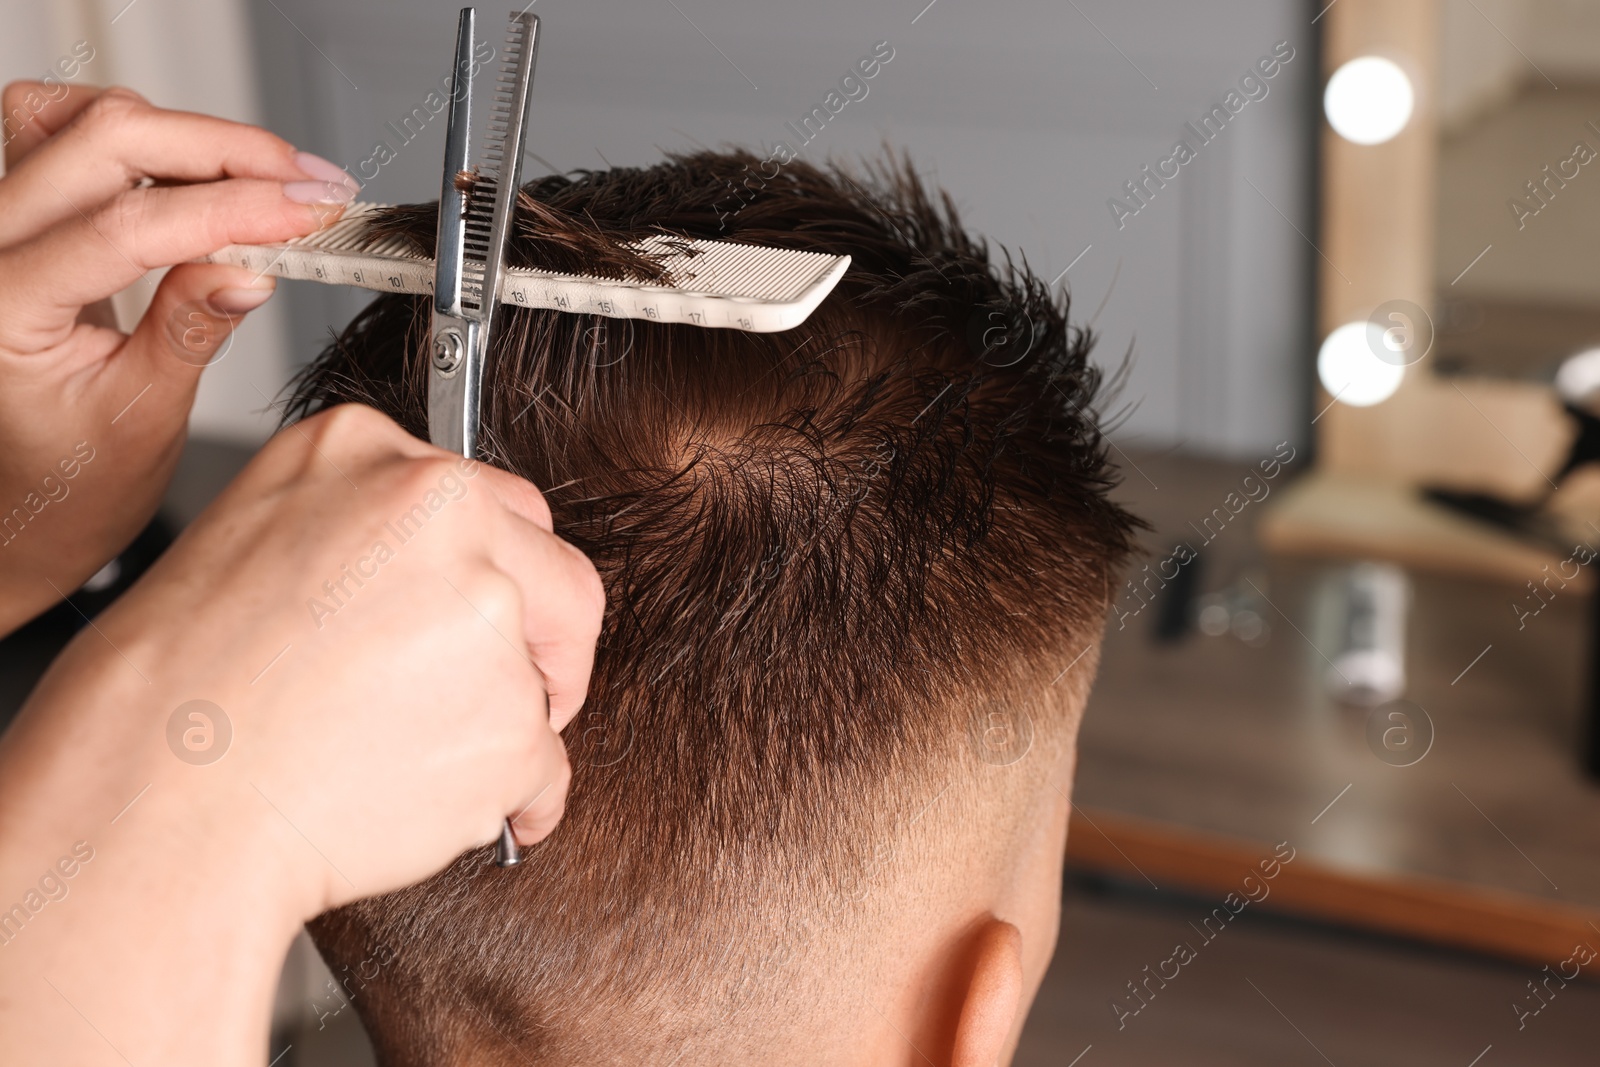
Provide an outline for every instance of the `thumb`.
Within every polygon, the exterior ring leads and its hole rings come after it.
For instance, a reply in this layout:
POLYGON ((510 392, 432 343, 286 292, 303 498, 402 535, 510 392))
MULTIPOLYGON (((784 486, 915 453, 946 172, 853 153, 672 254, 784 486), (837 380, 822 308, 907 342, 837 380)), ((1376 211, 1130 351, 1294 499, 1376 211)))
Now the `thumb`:
POLYGON ((150 307, 130 337, 123 356, 128 357, 129 372, 142 372, 172 397, 191 396, 202 369, 226 356, 234 331, 247 313, 262 305, 275 291, 275 279, 244 268, 219 264, 181 264, 169 270, 154 295, 150 307))

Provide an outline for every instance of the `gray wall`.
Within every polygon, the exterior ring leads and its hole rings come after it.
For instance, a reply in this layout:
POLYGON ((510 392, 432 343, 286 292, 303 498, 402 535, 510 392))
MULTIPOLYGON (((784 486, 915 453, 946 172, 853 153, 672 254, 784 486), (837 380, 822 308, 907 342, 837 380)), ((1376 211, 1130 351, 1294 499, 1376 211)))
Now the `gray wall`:
MULTIPOLYGON (((1102 363, 1115 366, 1131 347, 1134 364, 1121 400, 1132 408, 1116 435, 1123 446, 1168 447, 1247 455, 1305 436, 1311 361, 1309 282, 1314 252, 1297 230, 1314 237, 1310 192, 1315 91, 1314 9, 1296 0, 1140 0, 935 0, 774 2, 770 0, 536 0, 543 25, 529 176, 546 170, 648 164, 664 149, 791 139, 782 124, 811 110, 855 60, 886 39, 896 51, 862 100, 850 103, 805 150, 809 158, 871 154, 888 137, 953 194, 973 228, 1025 254, 1038 273, 1052 279, 1088 247, 1067 276, 1080 322, 1095 314, 1102 363), (1183 125, 1216 105, 1258 58, 1286 39, 1297 52, 1260 99, 1249 104, 1121 229, 1106 204, 1143 167, 1169 155, 1183 125)), ((249 0, 260 48, 268 120, 280 133, 355 170, 382 139, 399 151, 370 184, 366 197, 390 202, 436 198, 443 119, 403 147, 385 125, 409 113, 449 69, 457 3, 424 0, 249 0)), ((309 355, 361 301, 356 295, 297 285, 293 294, 296 350, 309 355)), ((479 21, 498 39, 506 9, 484 6, 479 21)))

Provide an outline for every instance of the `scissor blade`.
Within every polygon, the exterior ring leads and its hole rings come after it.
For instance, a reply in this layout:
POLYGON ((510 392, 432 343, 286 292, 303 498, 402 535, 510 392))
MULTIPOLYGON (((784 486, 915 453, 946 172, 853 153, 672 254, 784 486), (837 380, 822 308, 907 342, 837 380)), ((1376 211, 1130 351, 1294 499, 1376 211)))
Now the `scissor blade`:
POLYGON ((497 300, 505 272, 505 249, 512 227, 537 44, 538 18, 527 13, 512 15, 495 89, 496 103, 490 118, 483 160, 464 191, 457 183, 467 166, 467 131, 473 85, 473 12, 470 7, 462 11, 458 32, 456 80, 443 177, 430 352, 429 429, 432 443, 469 457, 477 455, 481 382, 497 300))
POLYGON ((482 272, 473 259, 470 214, 472 194, 459 183, 469 161, 471 102, 475 87, 474 37, 475 11, 469 6, 460 12, 443 169, 435 260, 435 295, 430 327, 429 434, 431 443, 467 457, 476 457, 483 353, 486 349, 487 331, 479 326, 482 272))
POLYGON ((486 331, 491 329, 506 268, 506 249, 512 230, 517 196, 520 188, 522 159, 530 113, 529 103, 537 53, 539 17, 524 11, 511 16, 504 47, 503 60, 495 85, 496 100, 489 122, 485 146, 485 161, 468 210, 468 256, 472 256, 474 240, 481 237, 485 242, 479 293, 481 298, 479 318, 486 331))
POLYGON ((442 314, 456 316, 461 315, 461 282, 465 197, 458 184, 458 177, 468 166, 473 81, 474 9, 467 6, 460 13, 448 119, 439 210, 434 294, 436 308, 442 314))

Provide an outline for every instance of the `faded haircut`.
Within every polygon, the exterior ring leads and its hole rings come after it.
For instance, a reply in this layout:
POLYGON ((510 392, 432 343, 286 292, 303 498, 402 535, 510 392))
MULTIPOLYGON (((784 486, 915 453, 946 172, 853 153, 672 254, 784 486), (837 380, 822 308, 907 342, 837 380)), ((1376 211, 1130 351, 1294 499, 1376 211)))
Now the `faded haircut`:
MULTIPOLYGON (((429 882, 322 916, 311 930, 364 1019, 385 1064, 623 1062, 766 999, 796 996, 792 983, 747 981, 773 925, 802 921, 848 934, 861 917, 852 908, 816 913, 826 883, 889 834, 884 791, 931 780, 969 753, 972 711, 990 701, 1039 702, 1067 663, 1097 637, 1135 522, 1108 498, 1115 483, 1096 415, 1100 374, 1088 360, 1091 336, 1067 323, 1067 303, 1007 252, 1001 262, 962 228, 948 194, 932 195, 904 158, 856 170, 791 161, 747 199, 730 196, 763 162, 748 151, 702 152, 648 166, 546 177, 525 187, 512 262, 644 278, 655 269, 618 245, 651 232, 850 255, 853 262, 836 289, 802 327, 766 335, 503 306, 484 380, 482 447, 486 458, 542 488, 560 534, 593 558, 610 597, 587 704, 564 735, 575 773, 565 821, 514 870, 493 869, 484 850, 467 854, 429 882)), ((426 439, 428 298, 385 294, 364 310, 296 383, 294 414, 345 401, 367 402, 426 439)), ((435 206, 394 208, 374 231, 432 248, 435 206)))

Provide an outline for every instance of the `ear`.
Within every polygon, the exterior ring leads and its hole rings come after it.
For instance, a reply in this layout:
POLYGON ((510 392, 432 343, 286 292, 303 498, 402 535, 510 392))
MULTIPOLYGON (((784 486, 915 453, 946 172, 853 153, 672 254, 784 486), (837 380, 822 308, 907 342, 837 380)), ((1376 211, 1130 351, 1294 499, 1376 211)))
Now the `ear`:
POLYGON ((1007 1050, 1020 1009, 1023 991, 1022 934, 1016 925, 997 919, 990 919, 977 935, 971 973, 960 1010, 950 1067, 996 1067, 1007 1050))

